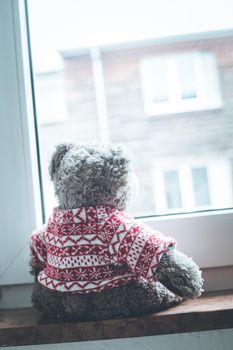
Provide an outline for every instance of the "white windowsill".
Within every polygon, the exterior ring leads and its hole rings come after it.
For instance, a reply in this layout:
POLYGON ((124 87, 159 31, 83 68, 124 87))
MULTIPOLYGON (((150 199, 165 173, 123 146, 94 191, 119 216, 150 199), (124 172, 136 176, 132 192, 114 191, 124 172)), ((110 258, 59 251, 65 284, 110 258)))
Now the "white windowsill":
POLYGON ((224 210, 215 210, 207 212, 201 212, 154 217, 150 217, 142 219, 141 220, 156 230, 158 230, 164 233, 168 236, 174 237, 178 243, 178 249, 194 259, 201 268, 208 268, 228 266, 233 266, 233 256, 232 252, 233 240, 232 230, 233 224, 233 209, 228 209, 224 210))
POLYGON ((176 106, 168 106, 160 107, 158 106, 145 108, 145 114, 149 117, 156 117, 166 115, 174 115, 178 114, 191 113, 203 111, 203 112, 215 110, 219 110, 223 108, 223 104, 222 101, 216 101, 215 103, 207 104, 205 105, 197 103, 192 105, 192 107, 180 104, 176 106))

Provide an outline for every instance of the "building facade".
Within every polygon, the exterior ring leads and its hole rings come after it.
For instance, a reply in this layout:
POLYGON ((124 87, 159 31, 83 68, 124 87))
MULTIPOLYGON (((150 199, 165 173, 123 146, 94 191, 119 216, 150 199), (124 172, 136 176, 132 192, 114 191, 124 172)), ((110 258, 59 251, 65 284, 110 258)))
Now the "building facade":
POLYGON ((224 31, 145 41, 105 46, 80 50, 62 51, 63 66, 59 71, 36 75, 38 101, 47 98, 45 105, 51 105, 63 100, 62 116, 58 117, 57 111, 44 110, 43 119, 38 115, 40 126, 41 152, 45 164, 55 144, 64 140, 83 142, 90 140, 108 141, 123 144, 131 153, 140 184, 140 194, 131 209, 136 216, 217 208, 232 206, 233 117, 233 31, 224 31))

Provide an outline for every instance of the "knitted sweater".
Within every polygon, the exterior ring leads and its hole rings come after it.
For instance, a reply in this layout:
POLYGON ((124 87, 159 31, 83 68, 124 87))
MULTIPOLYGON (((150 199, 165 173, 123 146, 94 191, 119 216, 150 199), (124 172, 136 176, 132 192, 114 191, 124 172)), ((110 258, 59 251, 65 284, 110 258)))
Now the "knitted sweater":
POLYGON ((37 278, 39 283, 50 289, 65 292, 77 292, 82 293, 97 292, 106 289, 120 286, 141 278, 149 282, 155 280, 154 273, 161 258, 168 248, 175 245, 175 241, 136 221, 124 212, 105 206, 83 207, 77 209, 63 210, 55 208, 48 222, 42 229, 33 232, 30 245, 33 267, 39 272, 37 278))

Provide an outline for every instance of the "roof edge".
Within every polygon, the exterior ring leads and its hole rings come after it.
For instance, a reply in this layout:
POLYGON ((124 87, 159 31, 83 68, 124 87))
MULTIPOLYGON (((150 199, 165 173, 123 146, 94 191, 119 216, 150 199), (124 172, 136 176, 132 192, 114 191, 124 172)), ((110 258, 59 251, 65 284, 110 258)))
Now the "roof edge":
MULTIPOLYGON (((216 39, 227 38, 233 36, 233 27, 232 29, 228 29, 213 31, 201 32, 170 36, 160 37, 156 38, 144 39, 116 43, 112 44, 96 45, 101 52, 107 52, 118 51, 127 49, 131 49, 144 47, 149 46, 157 46, 161 45, 179 43, 191 41, 195 41, 212 39, 216 39)), ((83 48, 71 49, 59 50, 60 54, 65 58, 70 58, 78 56, 90 55, 90 50, 94 47, 81 47, 83 48)))

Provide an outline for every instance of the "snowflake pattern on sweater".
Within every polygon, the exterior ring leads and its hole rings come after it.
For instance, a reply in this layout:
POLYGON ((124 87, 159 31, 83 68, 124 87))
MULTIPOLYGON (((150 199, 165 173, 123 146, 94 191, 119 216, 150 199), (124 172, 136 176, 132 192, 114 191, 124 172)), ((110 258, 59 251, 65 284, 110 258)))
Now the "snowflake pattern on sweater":
POLYGON ((33 268, 38 271, 38 282, 47 288, 63 292, 77 292, 81 293, 98 292, 106 289, 120 286, 142 278, 148 282, 155 280, 154 272, 162 256, 170 247, 176 244, 174 240, 158 232, 135 220, 126 213, 107 206, 98 206, 96 207, 84 207, 76 209, 64 210, 54 208, 53 213, 48 222, 42 229, 34 231, 31 237, 30 246, 33 268))

